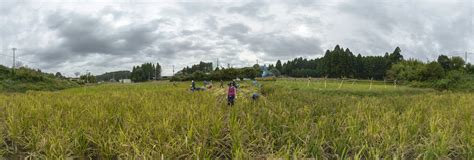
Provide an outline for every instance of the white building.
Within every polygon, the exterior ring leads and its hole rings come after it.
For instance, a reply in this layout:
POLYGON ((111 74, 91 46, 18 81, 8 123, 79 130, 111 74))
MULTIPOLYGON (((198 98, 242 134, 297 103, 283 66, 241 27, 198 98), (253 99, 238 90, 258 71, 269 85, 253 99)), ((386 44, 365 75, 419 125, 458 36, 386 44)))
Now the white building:
POLYGON ((132 83, 131 79, 120 79, 119 82, 122 83, 132 83))

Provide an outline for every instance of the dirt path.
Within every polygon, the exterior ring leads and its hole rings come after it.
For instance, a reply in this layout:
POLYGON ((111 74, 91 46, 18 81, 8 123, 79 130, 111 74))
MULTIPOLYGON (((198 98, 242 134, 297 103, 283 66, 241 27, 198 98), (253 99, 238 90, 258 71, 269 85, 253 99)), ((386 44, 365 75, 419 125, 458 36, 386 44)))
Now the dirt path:
POLYGON ((215 97, 217 102, 215 106, 217 108, 223 108, 225 113, 223 119, 222 124, 223 122, 223 127, 222 129, 219 137, 221 137, 218 144, 218 148, 214 155, 217 159, 232 159, 232 141, 230 127, 230 120, 231 108, 227 106, 226 87, 222 88, 218 87, 218 86, 207 91, 211 92, 215 97))
MULTIPOLYGON (((218 157, 220 159, 232 159, 232 148, 233 144, 231 136, 230 121, 232 109, 232 107, 228 106, 227 103, 227 91, 228 87, 220 88, 221 87, 217 87, 209 90, 207 90, 213 93, 215 95, 217 103, 216 102, 216 107, 224 107, 225 113, 224 117, 223 118, 223 124, 224 128, 221 131, 221 135, 222 139, 220 140, 219 147, 220 148, 216 154, 215 152, 215 157, 218 157)), ((237 96, 236 103, 244 103, 244 102, 246 98, 250 99, 252 94, 256 89, 252 86, 246 84, 242 84, 238 90, 237 88, 237 96)))

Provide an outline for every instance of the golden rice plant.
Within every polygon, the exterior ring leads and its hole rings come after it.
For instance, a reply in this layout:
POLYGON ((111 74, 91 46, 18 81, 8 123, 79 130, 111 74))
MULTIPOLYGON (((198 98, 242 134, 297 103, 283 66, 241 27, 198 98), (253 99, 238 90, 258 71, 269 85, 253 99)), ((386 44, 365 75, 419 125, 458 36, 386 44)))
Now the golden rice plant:
POLYGON ((289 80, 265 81, 262 88, 257 88, 250 82, 241 82, 235 106, 230 107, 226 105, 226 88, 215 87, 206 91, 198 92, 190 92, 188 83, 179 83, 177 87, 168 82, 132 84, 108 84, 71 89, 57 92, 36 92, 0 94, 0 157, 7 158, 60 159, 75 158, 133 159, 232 158, 238 159, 259 158, 330 158, 376 159, 383 158, 412 159, 416 158, 437 159, 472 159, 474 155, 474 93, 440 92, 427 89, 417 89, 400 86, 387 86, 379 82, 372 85, 366 82, 347 83, 334 80, 324 82, 320 78, 309 82, 304 80, 299 81, 289 80), (250 95, 265 91, 257 101, 252 101, 250 95))

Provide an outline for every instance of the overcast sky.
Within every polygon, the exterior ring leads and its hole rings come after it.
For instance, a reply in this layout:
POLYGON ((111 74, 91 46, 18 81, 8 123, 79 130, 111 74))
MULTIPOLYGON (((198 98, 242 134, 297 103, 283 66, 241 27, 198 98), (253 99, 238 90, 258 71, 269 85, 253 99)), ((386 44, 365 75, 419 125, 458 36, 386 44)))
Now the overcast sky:
POLYGON ((229 64, 235 67, 255 65, 257 59, 262 63, 275 63, 276 59, 287 60, 297 57, 313 58, 322 56, 327 49, 333 49, 336 44, 363 55, 382 55, 386 52, 392 52, 396 46, 401 46, 403 56, 424 60, 434 60, 440 54, 464 56, 465 51, 471 52, 469 62, 474 62, 474 15, 474 2, 470 0, 285 0, 257 0, 249 1, 227 0, 183 0, 179 1, 163 0, 154 1, 150 0, 117 0, 113 1, 101 0, 43 0, 0 0, 1 64, 11 66, 11 48, 15 46, 21 64, 51 72, 61 72, 72 77, 74 72, 84 73, 88 70, 95 74, 119 70, 131 70, 132 66, 147 62, 159 62, 163 67, 164 76, 172 74, 172 65, 176 65, 176 71, 185 66, 204 61, 215 62, 218 57, 222 66, 229 64))

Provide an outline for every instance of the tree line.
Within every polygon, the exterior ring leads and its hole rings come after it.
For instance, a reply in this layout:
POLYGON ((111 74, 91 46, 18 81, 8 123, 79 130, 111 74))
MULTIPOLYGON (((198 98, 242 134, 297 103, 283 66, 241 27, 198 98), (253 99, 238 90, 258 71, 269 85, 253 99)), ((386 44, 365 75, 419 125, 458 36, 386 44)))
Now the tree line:
POLYGON ((172 78, 171 80, 174 81, 198 80, 232 80, 238 78, 249 78, 253 79, 261 75, 261 70, 258 65, 251 67, 238 68, 228 67, 230 68, 217 67, 213 70, 210 66, 212 66, 212 62, 209 63, 201 62, 198 64, 194 65, 191 67, 186 67, 182 70, 177 72, 172 78), (198 68, 202 68, 192 71, 194 72, 190 72, 190 69, 195 69, 198 68))
POLYGON ((127 70, 123 71, 120 71, 108 72, 101 75, 95 76, 98 82, 99 81, 119 81, 121 79, 130 79, 131 75, 132 72, 131 72, 127 70))
POLYGON ((391 54, 387 53, 383 56, 363 56, 359 53, 356 57, 348 48, 344 49, 338 45, 332 50, 327 50, 324 56, 319 58, 313 59, 296 58, 282 64, 279 59, 274 66, 270 65, 271 70, 274 68, 282 75, 294 77, 317 77, 340 78, 347 78, 368 79, 372 78, 380 81, 386 77, 386 71, 394 64, 404 60, 401 54, 401 50, 398 46, 391 54))
MULTIPOLYGON (((381 56, 363 56, 360 54, 354 55, 350 49, 341 47, 337 44, 333 50, 327 50, 323 57, 313 59, 297 58, 283 63, 279 60, 274 64, 270 64, 267 71, 273 76, 304 77, 350 78, 359 79, 389 80, 412 84, 425 87, 432 87, 440 89, 448 89, 458 86, 467 85, 472 86, 466 88, 474 88, 474 75, 474 67, 470 64, 465 64, 465 61, 460 57, 449 57, 445 55, 440 55, 436 61, 426 63, 413 59, 405 60, 399 47, 396 47, 392 53, 387 52, 381 56)), ((236 68, 221 68, 217 67, 212 71, 212 63, 200 62, 201 63, 184 68, 175 75, 171 80, 228 80, 238 78, 253 78, 262 76, 263 67, 256 64, 252 67, 236 68)))
POLYGON ((423 87, 430 87, 440 89, 466 89, 470 90, 474 89, 474 67, 470 64, 466 64, 462 58, 457 56, 449 57, 445 55, 440 55, 436 61, 424 63, 418 60, 412 59, 404 60, 400 47, 396 47, 392 53, 386 53, 382 56, 363 56, 359 53, 356 57, 348 48, 344 49, 338 45, 332 50, 327 50, 323 57, 314 59, 310 59, 296 58, 282 64, 279 59, 275 65, 269 65, 274 70, 280 71, 281 75, 293 77, 318 77, 341 78, 371 79, 380 80, 391 80, 409 84, 414 86, 423 87))
POLYGON ((156 63, 156 65, 152 63, 145 63, 137 66, 133 66, 132 71, 130 75, 131 80, 134 82, 142 82, 152 80, 157 80, 161 78, 161 71, 162 71, 161 67, 159 63, 156 63))
POLYGON ((198 64, 193 65, 190 67, 187 66, 180 71, 181 72, 184 74, 192 74, 197 71, 202 71, 200 72, 208 73, 212 71, 213 71, 213 66, 212 62, 207 63, 202 61, 198 64))

